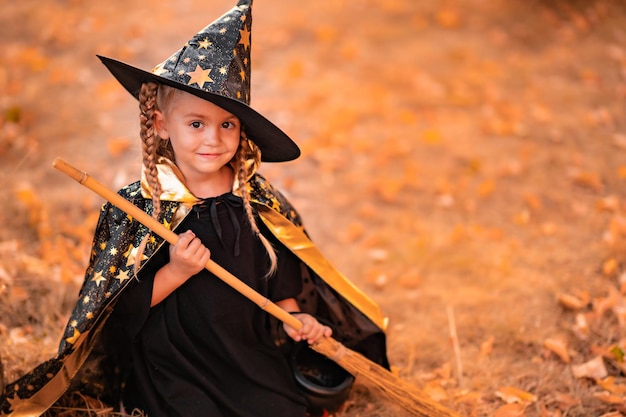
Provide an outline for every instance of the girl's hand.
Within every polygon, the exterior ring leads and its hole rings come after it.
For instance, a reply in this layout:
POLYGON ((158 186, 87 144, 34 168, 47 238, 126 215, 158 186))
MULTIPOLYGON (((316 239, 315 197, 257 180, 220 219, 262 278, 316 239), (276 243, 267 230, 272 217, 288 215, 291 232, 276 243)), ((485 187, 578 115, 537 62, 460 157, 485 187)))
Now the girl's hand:
POLYGON ((192 276, 201 271, 207 264, 210 258, 210 252, 195 235, 192 231, 187 231, 179 235, 179 239, 175 245, 170 245, 169 249, 170 261, 157 272, 154 279, 151 303, 151 307, 155 306, 165 299, 192 276))
POLYGON ((305 340, 311 345, 323 337, 329 337, 333 334, 331 328, 320 323, 311 315, 304 313, 294 313, 294 316, 303 323, 302 329, 297 330, 288 325, 283 322, 283 327, 288 336, 297 342, 305 340))
POLYGON ((201 271, 206 265, 210 258, 210 252, 195 235, 192 231, 189 230, 180 234, 178 242, 174 245, 170 245, 169 252, 170 258, 169 269, 172 274, 182 280, 186 280, 201 271))

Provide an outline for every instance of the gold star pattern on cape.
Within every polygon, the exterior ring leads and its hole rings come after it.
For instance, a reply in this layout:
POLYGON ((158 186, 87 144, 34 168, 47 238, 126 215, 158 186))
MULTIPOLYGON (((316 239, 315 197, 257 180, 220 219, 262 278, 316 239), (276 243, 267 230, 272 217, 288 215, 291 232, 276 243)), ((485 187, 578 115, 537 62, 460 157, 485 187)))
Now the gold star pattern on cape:
POLYGON ((124 282, 126 280, 130 279, 129 275, 127 270, 120 270, 119 274, 115 277, 116 279, 120 281, 120 283, 124 282))
POLYGON ((96 282, 96 286, 100 286, 101 282, 106 280, 107 279, 103 277, 102 272, 96 272, 94 275, 94 276, 91 281, 96 282))
MULTIPOLYGON (((13 409, 14 403, 19 402, 21 399, 18 394, 14 394, 16 395, 12 398, 7 398, 7 400, 9 403, 11 407, 11 409, 13 409)), ((18 386, 14 389, 17 391, 18 390, 18 386)), ((1 415, 11 415, 9 414, 4 414, 4 413, 1 415)))
POLYGON ((74 332, 72 337, 66 338, 66 340, 69 344, 73 344, 77 341, 81 334, 77 329, 74 329, 74 332))

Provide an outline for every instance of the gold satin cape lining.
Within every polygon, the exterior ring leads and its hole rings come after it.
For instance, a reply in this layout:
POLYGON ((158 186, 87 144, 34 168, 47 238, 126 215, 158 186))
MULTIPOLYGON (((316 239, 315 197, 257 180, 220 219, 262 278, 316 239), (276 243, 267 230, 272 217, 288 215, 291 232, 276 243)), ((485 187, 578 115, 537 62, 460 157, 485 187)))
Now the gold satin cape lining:
POLYGON ((342 274, 333 267, 301 229, 296 226, 278 212, 264 205, 256 205, 260 217, 264 223, 277 238, 331 287, 344 297, 351 304, 364 314, 382 330, 386 329, 388 320, 383 315, 377 304, 361 291, 342 274))

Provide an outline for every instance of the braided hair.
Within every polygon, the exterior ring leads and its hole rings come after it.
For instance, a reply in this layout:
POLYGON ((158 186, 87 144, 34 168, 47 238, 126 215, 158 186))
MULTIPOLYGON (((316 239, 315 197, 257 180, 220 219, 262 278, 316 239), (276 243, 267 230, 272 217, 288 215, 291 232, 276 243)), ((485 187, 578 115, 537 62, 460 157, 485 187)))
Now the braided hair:
POLYGON ((264 235, 260 233, 250 201, 250 190, 248 186, 248 179, 253 174, 260 162, 261 154, 258 148, 247 136, 243 127, 241 130, 241 138, 239 147, 231 163, 235 172, 238 184, 238 188, 243 200, 243 204, 249 225, 255 235, 262 243, 265 248, 270 260, 270 267, 266 275, 268 277, 274 274, 277 268, 277 256, 274 248, 271 243, 264 235))

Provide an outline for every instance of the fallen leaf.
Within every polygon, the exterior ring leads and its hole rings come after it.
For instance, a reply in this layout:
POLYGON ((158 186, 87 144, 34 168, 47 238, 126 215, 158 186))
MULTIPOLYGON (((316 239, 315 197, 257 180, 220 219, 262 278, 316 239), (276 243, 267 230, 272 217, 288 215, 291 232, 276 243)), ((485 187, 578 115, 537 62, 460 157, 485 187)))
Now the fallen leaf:
POLYGON ((573 171, 570 175, 574 184, 583 187, 588 188, 592 190, 597 192, 601 191, 604 187, 603 182, 599 174, 592 172, 573 171))
POLYGON ((38 72, 42 71, 47 68, 49 64, 49 60, 43 55, 42 50, 38 47, 30 47, 26 47, 20 48, 20 51, 16 59, 18 63, 26 65, 30 70, 34 72, 38 72))
POLYGON ((524 210, 519 213, 515 215, 513 220, 515 224, 520 225, 525 225, 529 223, 531 219, 531 214, 529 210, 524 210))
POLYGON ((583 298, 575 295, 562 293, 558 295, 558 302, 565 307, 569 309, 575 310, 579 310, 586 307, 590 303, 589 295, 583 298))
POLYGON ((289 78, 294 79, 301 78, 304 73, 304 66, 302 61, 300 60, 292 60, 287 67, 287 71, 289 78))
POLYGON ((536 195, 532 193, 528 192, 526 193, 525 193, 523 197, 524 201, 528 207, 530 209, 535 212, 537 212, 541 210, 543 206, 540 198, 536 195))
POLYGON ((14 123, 19 123, 22 118, 22 113, 23 115, 22 108, 19 106, 10 106, 4 113, 4 117, 7 122, 14 123))
POLYGON ((436 14, 436 20, 439 25, 444 28, 449 29, 453 29, 459 27, 461 23, 460 15, 458 11, 450 7, 446 7, 439 10, 436 14))
POLYGON ((603 360, 602 356, 597 356, 590 361, 577 365, 572 365, 571 368, 573 375, 577 378, 582 378, 601 379, 607 377, 608 373, 603 360))
POLYGON ((626 394, 626 385, 616 383, 615 378, 616 377, 610 376, 604 379, 599 379, 595 382, 605 390, 613 394, 623 395, 626 394))
POLYGON ((12 301, 19 302, 27 300, 29 298, 29 294, 28 292, 24 287, 15 285, 16 286, 11 286, 9 289, 10 297, 12 301))
POLYGON ((553 236, 557 231, 557 227, 554 223, 550 222, 546 222, 541 224, 541 231, 544 236, 553 236))
POLYGON ((477 192, 480 197, 486 197, 490 195, 494 192, 495 188, 495 182, 492 180, 484 180, 478 187, 477 192))
POLYGON ((546 123, 552 121, 554 116, 553 115, 552 110, 548 107, 542 104, 534 103, 529 110, 531 110, 530 114, 535 120, 539 122, 546 123))
POLYGON ((336 28, 331 26, 326 25, 324 26, 320 26, 315 29, 315 35, 317 40, 320 41, 329 43, 335 41, 338 35, 338 32, 336 28))
POLYGON ((608 289, 609 294, 605 297, 599 297, 594 299, 593 304, 593 308, 596 313, 598 317, 602 317, 605 313, 605 312, 610 310, 616 306, 620 300, 621 295, 613 286, 609 286, 608 289))
POLYGON ((424 131, 422 135, 422 141, 427 144, 433 145, 438 144, 442 142, 442 137, 439 131, 433 129, 429 129, 425 131, 424 131))
POLYGON ((592 396, 597 399, 607 404, 619 405, 621 404, 622 405, 626 404, 624 398, 620 396, 612 394, 605 392, 601 392, 603 393, 593 393, 592 396))
POLYGON ((507 403, 515 403, 534 402, 538 398, 533 394, 517 388, 509 386, 498 388, 498 390, 495 393, 497 397, 501 399, 507 403))
POLYGON ((602 273, 606 276, 610 276, 614 274, 618 267, 618 263, 616 259, 614 258, 610 258, 603 263, 602 268, 602 273))
POLYGON ((364 220, 368 220, 376 218, 376 216, 380 214, 379 211, 376 206, 372 204, 365 203, 359 208, 358 212, 358 216, 364 220))
POLYGON ((622 305, 617 305, 612 308, 613 315, 614 314, 615 315, 621 328, 624 328, 626 325, 626 306, 622 305))
POLYGON ((549 411, 546 407, 545 404, 541 404, 541 412, 540 417, 562 417, 562 413, 560 409, 557 409, 553 411, 549 411))
POLYGON ((615 212, 619 210, 620 202, 618 197, 614 195, 610 195, 601 199, 596 202, 596 208, 600 211, 604 211, 615 212))
POLYGON ((396 202, 398 197, 404 186, 404 182, 402 181, 391 179, 387 179, 385 185, 378 188, 378 192, 381 197, 385 202, 392 203, 396 202))
POLYGON ((493 349, 494 342, 495 338, 492 336, 485 341, 481 343, 480 348, 480 352, 481 356, 486 356, 490 355, 493 349))
POLYGON ((479 404, 483 402, 482 394, 480 392, 464 390, 454 398, 455 403, 460 404, 464 404, 468 406, 472 406, 476 407, 479 404))
POLYGON ((570 362, 570 356, 568 350, 567 341, 562 338, 549 338, 544 341, 544 346, 549 350, 557 355, 563 362, 568 363, 570 362))
POLYGON ((588 338, 590 333, 590 329, 586 315, 582 313, 578 313, 575 318, 575 323, 573 327, 574 332, 578 337, 579 339, 584 340, 588 338))
POLYGON ((424 387, 424 391, 432 400, 439 402, 448 399, 448 395, 445 389, 441 386, 441 382, 439 380, 435 380, 430 382, 424 387))
POLYGON ((376 268, 366 271, 365 278, 368 283, 372 285, 376 288, 380 290, 384 289, 389 279, 387 273, 384 272, 376 268))
POLYGON ((418 270, 415 269, 404 272, 400 274, 395 282, 400 287, 408 289, 413 289, 417 288, 421 284, 422 280, 418 270))
POLYGON ((570 408, 577 406, 581 403, 580 399, 577 399, 567 394, 561 393, 557 393, 554 397, 558 405, 558 407, 564 411, 568 410, 570 408))
POLYGON ((438 368, 434 371, 436 375, 445 380, 447 380, 451 378, 452 372, 452 367, 451 363, 447 362, 446 362, 439 368, 438 368))
POLYGON ((15 345, 20 345, 29 343, 28 335, 32 332, 32 329, 27 326, 22 326, 24 327, 20 327, 12 328, 9 332, 8 337, 8 341, 15 345))
POLYGON ((43 204, 40 199, 38 195, 29 184, 19 186, 16 190, 16 194, 17 198, 22 204, 26 206, 29 216, 29 225, 32 227, 37 227, 41 219, 43 210, 43 204))
POLYGON ((344 243, 352 243, 356 241, 361 238, 364 234, 365 228, 363 224, 358 222, 351 222, 347 227, 346 231, 342 235, 340 240, 344 243))

